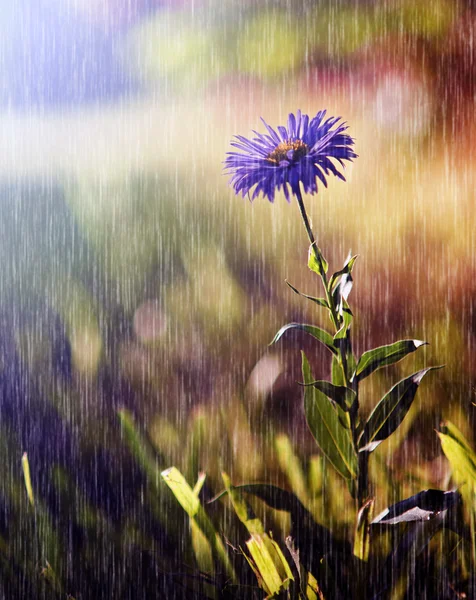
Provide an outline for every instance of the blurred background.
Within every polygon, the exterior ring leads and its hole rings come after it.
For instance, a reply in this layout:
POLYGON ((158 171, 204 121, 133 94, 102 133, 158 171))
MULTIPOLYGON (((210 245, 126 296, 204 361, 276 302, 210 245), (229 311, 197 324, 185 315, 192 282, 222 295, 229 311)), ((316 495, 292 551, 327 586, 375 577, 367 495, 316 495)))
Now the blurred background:
MULTIPOLYGON (((297 207, 279 195, 274 204, 234 197, 221 168, 232 136, 262 129, 259 117, 276 126, 298 109, 313 116, 321 108, 348 121, 359 158, 346 169, 347 183, 334 182, 306 201, 321 248, 336 271, 351 250, 359 255, 351 301, 355 313, 354 340, 356 352, 409 336, 432 344, 403 366, 397 365, 364 391, 363 404, 369 411, 392 380, 428 364, 447 365, 425 383, 398 439, 383 443, 375 455, 408 492, 444 485, 447 469, 434 431, 442 419, 452 419, 471 438, 475 420, 476 265, 475 182, 476 5, 470 0, 239 0, 21 0, 2 3, 0 46, 0 408, 1 470, 12 491, 19 482, 21 452, 28 452, 35 486, 59 514, 60 495, 52 473, 67 472, 92 504, 118 521, 140 509, 140 477, 124 447, 116 414, 119 407, 128 409, 167 467, 176 463, 193 481, 199 469, 208 471, 212 483, 224 467, 237 482, 264 479, 286 483, 274 451, 275 434, 286 435, 303 461, 315 449, 301 413, 299 348, 305 347, 317 376, 328 377, 329 357, 298 333, 269 348, 274 333, 287 322, 304 320, 327 325, 319 314, 286 286, 285 279, 307 294, 318 294, 318 284, 306 267, 307 243, 297 207)), ((11 510, 13 491, 0 492, 4 516, 11 510)), ((394 489, 383 489, 378 506, 387 502, 394 489)), ((13 539, 5 516, 0 532, 13 539)))

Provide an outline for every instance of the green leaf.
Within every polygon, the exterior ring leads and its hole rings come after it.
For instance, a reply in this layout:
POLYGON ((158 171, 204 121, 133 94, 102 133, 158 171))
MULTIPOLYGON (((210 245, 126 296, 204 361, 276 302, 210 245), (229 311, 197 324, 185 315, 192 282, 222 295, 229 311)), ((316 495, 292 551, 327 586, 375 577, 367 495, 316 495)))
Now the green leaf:
MULTIPOLYGON (((291 536, 287 536, 285 543, 294 563, 296 572, 298 576, 300 593, 299 598, 301 600, 324 600, 324 597, 316 579, 301 563, 299 552, 296 548, 293 538, 291 536)), ((296 596, 290 596, 294 598, 296 596)))
POLYGON ((264 527, 260 519, 257 518, 252 508, 244 499, 238 488, 232 486, 230 478, 226 473, 222 472, 222 477, 226 491, 231 501, 236 514, 251 535, 261 535, 265 533, 264 527))
POLYGON ((354 539, 354 555, 361 560, 365 562, 368 562, 370 547, 370 523, 372 518, 375 500, 373 498, 369 498, 362 506, 359 511, 357 517, 354 539))
POLYGON ((436 367, 430 367, 419 371, 404 379, 399 382, 381 399, 368 418, 358 442, 360 451, 373 451, 380 443, 391 435, 396 430, 403 420, 411 406, 417 391, 419 385, 424 376, 430 371, 443 368, 440 366, 436 367))
POLYGON ((25 452, 22 457, 21 461, 27 495, 31 506, 34 508, 35 504, 34 494, 31 479, 29 463, 27 453, 25 452))
POLYGON ((339 314, 342 318, 342 323, 340 328, 334 336, 333 338, 335 342, 346 339, 352 322, 353 316, 352 312, 349 307, 346 301, 344 300, 339 314))
POLYGON ((390 345, 382 346, 363 353, 358 362, 355 376, 360 380, 368 376, 376 370, 382 367, 388 366, 396 363, 415 351, 420 347, 427 344, 427 342, 418 340, 402 340, 390 345))
POLYGON ((350 274, 357 259, 359 255, 355 255, 348 258, 345 263, 343 269, 333 274, 329 282, 329 289, 334 292, 334 288, 339 278, 343 275, 350 274))
MULTIPOLYGON (((276 510, 289 512, 291 521, 290 535, 296 545, 296 549, 299 553, 301 563, 307 571, 314 574, 320 586, 323 586, 324 597, 329 599, 342 596, 336 592, 337 582, 343 581, 349 569, 353 569, 352 555, 350 546, 337 540, 329 530, 317 523, 312 515, 303 505, 295 495, 274 485, 258 483, 235 486, 234 488, 255 496, 272 508, 276 510), (329 586, 329 590, 325 589, 329 586)), ((226 491, 219 494, 213 501, 223 496, 226 491)))
POLYGON ((322 254, 321 250, 316 246, 317 253, 319 256, 320 260, 317 259, 312 244, 309 248, 308 266, 310 270, 321 276, 322 271, 327 274, 328 268, 328 264, 322 254))
POLYGON ((286 280, 285 283, 297 294, 312 301, 322 307, 329 309, 329 306, 327 302, 324 298, 318 298, 302 293, 296 288, 286 280))
POLYGON ((309 384, 313 383, 309 363, 303 351, 302 354, 302 366, 303 378, 306 385, 304 395, 304 405, 307 422, 312 434, 321 450, 339 473, 346 479, 352 479, 357 477, 358 469, 358 460, 353 445, 350 431, 341 422, 337 411, 325 395, 317 389, 309 384))
POLYGON ((414 522, 426 522, 438 516, 456 504, 461 501, 461 494, 457 491, 445 491, 432 489, 428 489, 420 492, 387 508, 372 521, 371 525, 393 525, 401 523, 414 522))
POLYGON ((260 586, 266 593, 268 598, 274 597, 282 591, 288 588, 289 582, 293 580, 292 572, 290 567, 277 543, 266 534, 261 536, 253 535, 246 543, 250 556, 244 555, 253 570, 260 586))
POLYGON ((213 555, 216 561, 220 563, 229 577, 236 582, 236 576, 227 552, 219 534, 215 529, 213 525, 201 504, 196 494, 180 471, 176 467, 171 467, 161 472, 161 476, 163 480, 170 489, 179 503, 198 529, 202 532, 209 544, 213 555))
POLYGON ((338 356, 333 356, 331 366, 331 379, 333 384, 337 386, 345 386, 345 380, 341 364, 338 356))
POLYGON ((145 473, 150 482, 154 487, 156 492, 160 494, 162 490, 160 484, 158 461, 147 441, 143 437, 136 428, 133 418, 130 412, 124 409, 120 409, 117 413, 121 424, 121 433, 124 437, 125 441, 131 452, 145 473))
POLYGON ((287 476, 290 487, 296 495, 301 501, 305 505, 309 503, 309 498, 307 490, 307 483, 305 475, 303 471, 301 461, 294 451, 293 445, 289 437, 283 433, 275 437, 274 446, 278 462, 281 469, 287 476))
POLYGON ((226 490, 238 517, 252 536, 246 543, 250 556, 245 555, 258 580, 260 585, 268 595, 278 593, 280 589, 285 588, 289 581, 293 579, 292 572, 287 561, 278 545, 265 531, 263 524, 256 516, 250 505, 244 499, 240 490, 232 485, 229 476, 225 473, 221 473, 226 490))
POLYGON ((342 315, 345 306, 353 286, 353 280, 351 274, 347 272, 347 274, 342 275, 332 294, 334 306, 335 306, 338 314, 342 315))
POLYGON ((342 385, 336 385, 324 380, 317 380, 319 381, 314 381, 310 384, 323 393, 331 400, 335 402, 341 409, 347 412, 354 402, 356 395, 355 391, 342 385))
POLYGON ((446 422, 442 427, 442 431, 437 433, 441 443, 443 452, 451 465, 453 473, 458 483, 469 483, 476 487, 476 453, 472 450, 467 441, 458 429, 451 422, 446 422))
POLYGON ((296 329, 304 331, 308 333, 327 347, 333 354, 337 355, 337 349, 330 334, 316 326, 296 323, 291 323, 282 327, 277 333, 270 344, 271 345, 277 342, 285 332, 291 329, 296 329))

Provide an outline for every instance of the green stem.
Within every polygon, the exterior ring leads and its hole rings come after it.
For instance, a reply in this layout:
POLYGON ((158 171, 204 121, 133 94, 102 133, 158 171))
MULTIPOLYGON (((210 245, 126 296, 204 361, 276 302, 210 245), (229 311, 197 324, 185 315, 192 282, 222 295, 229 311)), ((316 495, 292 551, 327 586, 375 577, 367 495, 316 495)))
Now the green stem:
POLYGON ((327 276, 323 267, 321 255, 317 246, 315 238, 311 228, 300 190, 296 190, 295 195, 297 200, 301 215, 311 246, 313 252, 320 268, 320 275, 325 292, 327 302, 330 308, 331 318, 335 328, 338 332, 340 321, 333 301, 331 292, 328 285, 327 276))
MULTIPOLYGON (((336 331, 338 331, 341 323, 333 301, 332 295, 322 261, 322 256, 317 246, 315 238, 310 225, 301 192, 298 189, 295 193, 301 215, 314 255, 319 266, 320 275, 324 289, 327 302, 329 306, 330 316, 336 331)), ((357 499, 359 508, 367 498, 368 488, 368 456, 365 452, 363 455, 359 454, 360 472, 357 484, 357 499)), ((357 451, 357 443, 356 436, 357 434, 358 400, 350 411, 351 427, 353 434, 353 440, 357 451)), ((347 361, 345 348, 339 345, 339 353, 346 387, 351 387, 347 370, 347 361)), ((355 390, 358 395, 358 387, 355 390)))
MULTIPOLYGON (((321 254, 317 246, 315 238, 311 228, 305 207, 301 192, 299 189, 294 192, 297 200, 302 219, 310 242, 313 253, 319 266, 319 273, 321 278, 325 293, 326 300, 328 304, 331 318, 336 332, 340 329, 340 319, 335 307, 328 281, 326 273, 323 266, 321 254)), ((345 352, 340 348, 339 350, 344 378, 347 387, 349 383, 347 372, 347 362, 345 352)))

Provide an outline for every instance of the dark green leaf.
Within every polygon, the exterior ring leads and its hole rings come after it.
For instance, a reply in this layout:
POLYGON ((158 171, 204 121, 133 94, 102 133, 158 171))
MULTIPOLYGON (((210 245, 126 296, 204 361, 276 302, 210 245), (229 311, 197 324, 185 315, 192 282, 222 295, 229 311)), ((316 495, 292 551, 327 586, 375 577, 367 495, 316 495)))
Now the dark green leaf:
MULTIPOLYGON (((259 498, 272 508, 293 513, 304 509, 304 507, 297 497, 292 493, 288 491, 271 484, 255 483, 257 484, 245 484, 233 486, 234 489, 253 494, 259 498)), ((209 503, 215 502, 229 492, 225 489, 211 500, 210 499, 209 503)))
POLYGON ((411 353, 415 351, 420 347, 427 344, 427 342, 416 340, 402 340, 390 345, 383 346, 364 352, 359 360, 356 371, 356 376, 360 380, 368 376, 376 370, 382 367, 388 366, 397 363, 411 353))
POLYGON ((337 349, 334 344, 332 336, 330 334, 316 326, 296 323, 291 323, 282 327, 277 333, 270 344, 271 345, 277 342, 282 336, 285 332, 291 329, 296 329, 304 331, 311 335, 326 346, 333 354, 337 355, 337 349))
MULTIPOLYGON (((325 395, 313 386, 306 385, 304 393, 304 404, 306 419, 312 434, 321 450, 328 459, 342 476, 347 479, 357 478, 358 460, 353 445, 350 432, 340 421, 338 412, 325 395)), ((313 382, 308 361, 304 353, 302 351, 302 368, 304 384, 309 384, 313 382)))
POLYGON ((318 298, 302 293, 286 280, 285 283, 297 294, 314 302, 320 306, 328 309, 329 307, 328 303, 327 302, 324 298, 318 298))
POLYGON ((392 525, 404 522, 424 521, 428 521, 447 510, 452 506, 461 501, 461 494, 457 491, 445 491, 429 489, 420 492, 413 496, 397 503, 387 508, 374 519, 371 524, 386 525, 392 525))
POLYGON ((416 394, 419 385, 424 376, 430 371, 438 369, 443 367, 430 367, 419 371, 404 379, 397 383, 380 401, 369 416, 359 440, 359 447, 360 451, 373 451, 380 443, 391 435, 401 423, 409 410, 416 394))
POLYGON ((336 385, 324 380, 317 380, 308 385, 312 385, 321 392, 325 394, 328 398, 335 402, 343 411, 348 411, 354 402, 356 395, 354 391, 342 385, 336 385))

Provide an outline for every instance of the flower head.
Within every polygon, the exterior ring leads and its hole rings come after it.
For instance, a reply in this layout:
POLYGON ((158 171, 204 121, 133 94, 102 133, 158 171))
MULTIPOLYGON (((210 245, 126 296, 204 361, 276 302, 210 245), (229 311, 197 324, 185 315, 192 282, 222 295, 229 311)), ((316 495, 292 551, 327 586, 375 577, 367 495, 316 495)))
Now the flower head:
POLYGON ((230 182, 236 193, 241 193, 243 197, 254 188, 251 199, 255 198, 261 193, 273 203, 276 190, 283 189, 286 199, 290 200, 289 187, 292 194, 300 194, 300 183, 306 193, 315 194, 318 190, 318 180, 327 188, 326 176, 332 174, 345 181, 344 177, 331 159, 344 166, 344 160, 351 160, 357 156, 352 149, 354 140, 345 133, 347 126, 342 122, 338 125, 341 117, 332 117, 325 120, 326 110, 318 112, 312 119, 298 111, 296 115, 289 114, 287 127, 278 126, 276 131, 261 119, 267 130, 267 135, 253 131, 257 137, 250 139, 237 135, 231 144, 241 152, 228 152, 225 164, 225 171, 232 176, 230 182))

